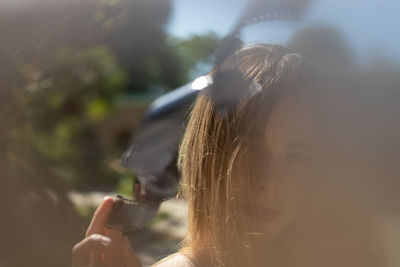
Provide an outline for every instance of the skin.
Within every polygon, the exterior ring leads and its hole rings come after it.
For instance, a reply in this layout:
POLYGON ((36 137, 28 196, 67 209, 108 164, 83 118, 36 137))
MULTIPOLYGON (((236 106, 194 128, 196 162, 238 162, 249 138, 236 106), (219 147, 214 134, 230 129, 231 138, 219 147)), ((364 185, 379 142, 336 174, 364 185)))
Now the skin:
POLYGON ((98 207, 88 228, 86 233, 86 237, 81 242, 74 246, 72 253, 72 263, 74 267, 125 267, 140 267, 141 265, 138 259, 132 249, 129 240, 118 231, 110 230, 105 227, 105 223, 114 203, 114 198, 106 198, 102 204, 98 207))
POLYGON ((314 149, 315 131, 315 120, 312 110, 306 104, 293 94, 289 94, 281 97, 277 102, 270 116, 265 134, 265 142, 262 149, 266 151, 266 159, 262 160, 263 170, 261 177, 257 177, 256 192, 256 202, 262 211, 266 211, 267 215, 259 221, 260 227, 263 234, 267 241, 272 241, 281 235, 293 221, 302 208, 306 194, 304 186, 307 177, 310 164, 315 153, 314 149))

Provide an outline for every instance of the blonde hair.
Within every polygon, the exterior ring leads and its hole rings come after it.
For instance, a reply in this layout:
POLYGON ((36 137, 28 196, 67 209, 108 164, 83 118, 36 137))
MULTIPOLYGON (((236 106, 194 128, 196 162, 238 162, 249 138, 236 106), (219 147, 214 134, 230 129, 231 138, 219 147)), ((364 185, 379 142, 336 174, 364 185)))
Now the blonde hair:
POLYGON ((262 134, 267 122, 269 114, 277 97, 285 90, 293 90, 305 81, 306 68, 302 57, 285 47, 276 45, 255 45, 249 47, 245 47, 229 58, 218 68, 222 70, 238 70, 245 79, 250 79, 260 84, 264 90, 257 95, 243 100, 234 108, 226 114, 220 114, 215 108, 213 100, 207 93, 203 92, 199 95, 191 113, 189 122, 181 144, 178 163, 182 176, 182 192, 189 202, 189 212, 188 231, 182 252, 188 254, 195 254, 200 251, 205 251, 209 256, 213 266, 239 266, 238 257, 244 256, 232 254, 232 247, 239 246, 246 248, 246 230, 239 216, 245 207, 252 181, 249 175, 249 166, 242 163, 249 162, 249 153, 248 140, 255 140, 262 134))

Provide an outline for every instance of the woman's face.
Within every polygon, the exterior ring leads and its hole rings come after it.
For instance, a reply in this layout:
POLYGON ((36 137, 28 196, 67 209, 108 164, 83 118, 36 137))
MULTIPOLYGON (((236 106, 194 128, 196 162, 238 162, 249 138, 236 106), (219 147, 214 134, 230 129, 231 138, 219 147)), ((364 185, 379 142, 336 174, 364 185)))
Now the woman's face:
POLYGON ((257 206, 257 223, 260 227, 263 234, 268 240, 273 240, 283 233, 294 219, 300 210, 304 201, 305 193, 304 189, 306 182, 311 174, 311 164, 315 155, 315 118, 314 114, 309 106, 297 96, 293 94, 289 94, 279 98, 272 111, 268 122, 264 136, 264 143, 259 146, 262 152, 257 160, 259 163, 255 186, 256 193, 255 194, 257 206))

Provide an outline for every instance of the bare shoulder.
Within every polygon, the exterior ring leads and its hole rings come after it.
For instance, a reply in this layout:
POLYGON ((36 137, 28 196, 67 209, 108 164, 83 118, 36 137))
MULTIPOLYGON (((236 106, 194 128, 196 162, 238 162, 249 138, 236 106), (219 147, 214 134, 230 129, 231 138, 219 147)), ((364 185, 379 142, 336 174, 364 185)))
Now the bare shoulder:
POLYGON ((193 263, 187 257, 180 253, 176 253, 162 260, 154 265, 152 266, 155 267, 194 267, 193 263))

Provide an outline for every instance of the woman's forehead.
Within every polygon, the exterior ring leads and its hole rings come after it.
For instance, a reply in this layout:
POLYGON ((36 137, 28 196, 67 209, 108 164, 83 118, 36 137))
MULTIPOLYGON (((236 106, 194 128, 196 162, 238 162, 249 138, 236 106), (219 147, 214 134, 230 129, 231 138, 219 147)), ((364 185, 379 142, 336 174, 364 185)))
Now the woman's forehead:
POLYGON ((290 93, 281 96, 277 101, 269 117, 265 133, 267 144, 274 144, 287 145, 291 143, 302 145, 306 145, 312 142, 315 136, 315 113, 309 105, 297 94, 290 93))

